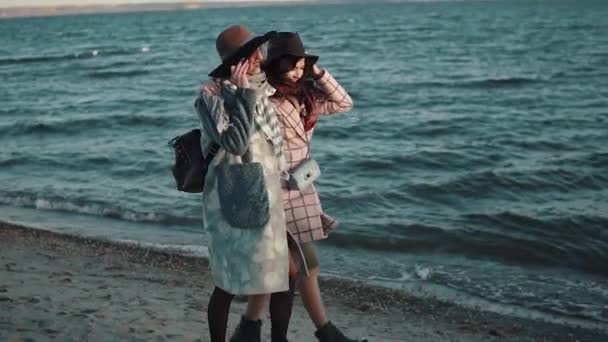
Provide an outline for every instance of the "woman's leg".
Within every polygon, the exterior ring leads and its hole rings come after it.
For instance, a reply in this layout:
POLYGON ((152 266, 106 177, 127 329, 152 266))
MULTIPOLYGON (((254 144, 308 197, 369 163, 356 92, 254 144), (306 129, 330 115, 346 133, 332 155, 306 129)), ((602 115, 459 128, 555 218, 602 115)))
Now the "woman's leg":
POLYGON ((324 305, 323 306, 318 280, 319 268, 318 265, 309 271, 309 276, 301 279, 299 283, 299 288, 303 303, 310 317, 317 329, 323 327, 328 321, 324 305))
POLYGON ((328 320, 324 305, 322 301, 320 289, 318 283, 319 265, 315 250, 312 243, 306 243, 301 246, 309 268, 309 276, 302 279, 299 285, 300 293, 302 297, 303 303, 310 317, 317 329, 315 336, 322 342, 362 342, 367 340, 355 340, 347 337, 336 327, 328 320))
POLYGON ((270 306, 269 308, 271 324, 271 342, 286 342, 289 323, 293 307, 295 280, 294 276, 289 278, 289 290, 283 292, 273 293, 270 298, 270 306))
POLYGON ((230 307, 234 295, 227 292, 218 287, 215 287, 208 304, 208 322, 211 342, 225 342, 225 338, 230 307))
POLYGON ((302 298, 303 303, 310 317, 317 329, 326 324, 328 320, 326 316, 325 308, 322 302, 321 295, 318 283, 319 265, 314 244, 313 242, 308 242, 306 243, 301 243, 300 247, 307 266, 309 275, 300 279, 298 287, 302 298))

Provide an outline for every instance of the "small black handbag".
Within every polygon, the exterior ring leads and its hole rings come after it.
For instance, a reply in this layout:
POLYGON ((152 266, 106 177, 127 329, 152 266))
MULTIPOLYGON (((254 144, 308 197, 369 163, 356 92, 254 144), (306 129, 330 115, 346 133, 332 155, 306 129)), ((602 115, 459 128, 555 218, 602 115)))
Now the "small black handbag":
POLYGON ((204 189, 204 182, 208 167, 219 148, 218 143, 212 143, 207 157, 203 156, 202 150, 200 144, 201 131, 198 129, 194 129, 189 132, 174 138, 168 143, 174 149, 175 155, 175 162, 172 167, 172 171, 176 184, 177 190, 192 193, 201 193, 204 189))

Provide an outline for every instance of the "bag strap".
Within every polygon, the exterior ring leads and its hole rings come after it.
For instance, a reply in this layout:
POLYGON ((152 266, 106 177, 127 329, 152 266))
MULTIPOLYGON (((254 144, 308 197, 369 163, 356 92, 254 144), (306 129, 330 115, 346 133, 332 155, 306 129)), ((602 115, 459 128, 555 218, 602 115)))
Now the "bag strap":
POLYGON ((219 150, 220 149, 220 145, 213 141, 212 141, 208 149, 208 154, 207 158, 209 158, 213 159, 219 150))

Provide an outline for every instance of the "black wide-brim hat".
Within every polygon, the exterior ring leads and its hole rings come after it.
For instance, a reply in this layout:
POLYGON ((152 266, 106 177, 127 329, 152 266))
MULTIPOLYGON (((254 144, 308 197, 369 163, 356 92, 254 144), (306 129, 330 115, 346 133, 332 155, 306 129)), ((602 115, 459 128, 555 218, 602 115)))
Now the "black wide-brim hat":
POLYGON ((266 59, 262 62, 263 68, 269 65, 274 61, 285 56, 291 56, 306 59, 307 64, 313 65, 318 61, 319 57, 315 55, 308 54, 305 49, 298 33, 296 32, 278 32, 273 34, 268 44, 266 59))
POLYGON ((258 48, 263 44, 270 40, 277 31, 270 31, 263 35, 259 36, 253 35, 248 29, 241 25, 235 25, 222 32, 218 37, 216 41, 216 48, 223 62, 211 72, 209 74, 210 77, 221 78, 230 76, 231 72, 230 67, 237 64, 241 60, 250 56, 258 48))

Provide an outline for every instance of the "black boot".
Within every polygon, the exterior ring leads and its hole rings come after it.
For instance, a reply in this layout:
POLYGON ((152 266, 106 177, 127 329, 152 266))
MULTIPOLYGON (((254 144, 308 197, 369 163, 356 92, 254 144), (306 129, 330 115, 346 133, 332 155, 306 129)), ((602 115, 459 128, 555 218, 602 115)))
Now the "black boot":
POLYGON ((261 320, 254 321, 248 320, 243 316, 235 331, 230 339, 230 342, 261 342, 261 327, 262 323, 261 320))
POLYGON ((367 342, 366 339, 359 340, 351 339, 347 337, 336 327, 330 322, 329 322, 315 332, 315 336, 318 338, 319 342, 367 342))

